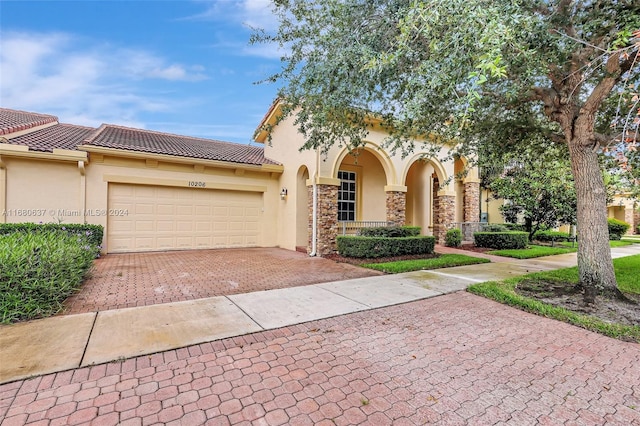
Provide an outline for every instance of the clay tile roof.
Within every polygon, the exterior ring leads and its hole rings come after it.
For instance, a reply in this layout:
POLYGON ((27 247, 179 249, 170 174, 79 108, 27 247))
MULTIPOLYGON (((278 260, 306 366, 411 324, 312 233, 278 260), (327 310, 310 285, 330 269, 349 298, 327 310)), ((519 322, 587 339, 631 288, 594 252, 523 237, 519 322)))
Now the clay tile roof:
POLYGON ((8 144, 28 146, 31 151, 52 152, 53 148, 61 149, 76 150, 77 146, 81 145, 83 140, 89 136, 95 129, 93 128, 68 124, 58 124, 49 127, 31 132, 8 140, 8 144))
POLYGON ((83 144, 118 149, 168 155, 255 165, 270 164, 280 164, 264 157, 264 148, 241 144, 183 136, 159 132, 112 125, 102 125, 96 132, 85 140, 83 144))
POLYGON ((0 108, 0 135, 5 135, 19 131, 28 129, 46 124, 58 122, 57 117, 50 115, 0 108))

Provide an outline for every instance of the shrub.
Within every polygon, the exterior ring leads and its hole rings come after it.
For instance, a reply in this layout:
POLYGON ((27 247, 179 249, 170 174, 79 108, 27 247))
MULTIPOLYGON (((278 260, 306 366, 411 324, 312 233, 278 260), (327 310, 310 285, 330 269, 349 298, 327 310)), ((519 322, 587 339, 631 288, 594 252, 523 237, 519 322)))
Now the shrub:
POLYGON ((89 244, 85 238, 56 230, 34 232, 15 232, 5 235, 0 235, 0 305, 0 322, 4 323, 36 318, 54 314, 62 308, 62 302, 77 289, 92 264, 95 254, 94 247, 89 244))
POLYGON ((507 227, 503 224, 487 224, 482 227, 482 232, 503 232, 508 231, 507 227))
POLYGON ((412 237, 419 236, 421 231, 421 227, 409 226, 391 226, 389 227, 377 227, 361 228, 358 233, 358 235, 368 237, 378 237, 395 238, 412 237))
POLYGON ((533 239, 539 241, 543 242, 560 241, 568 241, 572 239, 571 234, 557 231, 537 231, 534 235, 533 239))
POLYGON ((99 248, 101 247, 103 236, 103 228, 101 225, 81 224, 69 224, 47 223, 42 224, 28 223, 0 223, 0 235, 8 235, 16 232, 29 233, 37 233, 41 232, 48 233, 54 231, 59 231, 74 236, 80 236, 86 239, 88 243, 94 247, 96 252, 96 257, 99 253, 99 248))
POLYGON ((506 230, 511 231, 518 231, 525 232, 526 230, 524 225, 523 224, 513 223, 505 223, 499 226, 503 226, 506 230))
POLYGON ((517 249, 526 248, 528 243, 528 233, 517 231, 508 231, 506 232, 478 232, 474 233, 474 241, 476 246, 497 249, 517 249))
POLYGON ((614 218, 608 218, 609 238, 611 240, 620 240, 622 236, 629 230, 630 224, 627 223, 614 218))
POLYGON ((462 233, 460 229, 456 228, 447 231, 445 237, 445 245, 449 247, 460 247, 462 243, 462 233))
POLYGON ((373 258, 420 254, 433 254, 435 245, 435 237, 431 236, 403 237, 395 238, 352 236, 338 236, 337 240, 338 250, 341 256, 360 258, 373 258))

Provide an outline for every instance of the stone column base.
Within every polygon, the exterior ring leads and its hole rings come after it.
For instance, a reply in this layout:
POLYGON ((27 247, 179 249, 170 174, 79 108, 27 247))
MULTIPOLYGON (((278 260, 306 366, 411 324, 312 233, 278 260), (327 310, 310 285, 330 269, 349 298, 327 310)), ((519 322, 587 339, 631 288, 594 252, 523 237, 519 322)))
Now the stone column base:
POLYGON ((403 226, 406 222, 406 193, 398 191, 390 191, 386 193, 386 220, 396 226, 403 226))
MULTIPOLYGON (((330 254, 337 253, 338 219, 338 186, 319 184, 317 187, 317 228, 316 255, 321 257, 330 254)), ((309 196, 309 241, 308 252, 310 253, 312 248, 313 212, 313 186, 308 186, 309 196)))
POLYGON ((437 210, 434 210, 434 227, 433 231, 437 244, 444 245, 447 230, 451 228, 455 222, 455 196, 449 195, 441 195, 437 197, 437 210))
POLYGON ((463 209, 464 213, 463 218, 464 216, 463 222, 480 222, 480 213, 479 208, 480 204, 480 182, 468 182, 464 184, 464 204, 463 209))

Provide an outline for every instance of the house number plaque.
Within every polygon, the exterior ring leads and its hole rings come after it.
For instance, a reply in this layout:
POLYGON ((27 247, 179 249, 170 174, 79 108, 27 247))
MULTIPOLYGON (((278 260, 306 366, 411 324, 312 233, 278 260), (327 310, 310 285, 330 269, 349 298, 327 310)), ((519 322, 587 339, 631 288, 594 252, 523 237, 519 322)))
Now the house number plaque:
POLYGON ((191 187, 204 188, 206 187, 206 183, 201 181, 188 181, 188 186, 191 187))

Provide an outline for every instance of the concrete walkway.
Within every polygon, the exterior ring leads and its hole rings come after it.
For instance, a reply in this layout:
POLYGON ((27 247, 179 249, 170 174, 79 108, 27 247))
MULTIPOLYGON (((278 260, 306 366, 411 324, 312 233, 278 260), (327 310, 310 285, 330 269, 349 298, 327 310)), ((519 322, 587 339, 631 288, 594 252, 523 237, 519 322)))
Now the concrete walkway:
MULTIPOLYGON (((418 271, 394 275, 378 276, 319 284, 200 299, 196 300, 55 317, 0 327, 0 383, 159 352, 246 334, 285 327, 321 319, 425 299, 465 289, 470 284, 492 280, 500 280, 533 272, 550 270, 576 265, 576 253, 534 259, 446 268, 432 271, 418 271)), ((612 249, 613 258, 640 253, 640 244, 612 249)))
MULTIPOLYGON (((20 356, 29 351, 45 351, 49 361, 66 357, 56 340, 77 334, 81 343, 78 358, 62 371, 0 384, 0 425, 27 425, 251 425, 395 425, 449 424, 454 425, 640 425, 640 345, 616 340, 583 329, 518 310, 466 292, 459 292, 428 298, 428 291, 438 294, 466 286, 475 277, 470 270, 488 275, 489 264, 390 277, 387 284, 404 293, 405 299, 422 290, 424 299, 370 310, 370 306, 394 301, 385 299, 386 290, 360 279, 355 282, 357 298, 336 283, 311 287, 290 296, 291 323, 311 317, 315 295, 338 296, 341 306, 329 307, 321 316, 331 315, 350 304, 361 311, 213 341, 220 327, 230 327, 221 319, 244 321, 261 330, 283 320, 262 314, 279 311, 264 298, 263 305, 242 304, 255 310, 227 318, 223 315, 244 302, 226 299, 210 308, 196 304, 164 309, 179 315, 154 320, 154 328, 143 332, 137 325, 160 313, 146 310, 125 319, 128 310, 122 310, 123 317, 99 327, 100 314, 90 315, 86 325, 64 329, 42 322, 43 333, 29 335, 20 356), (106 354, 110 345, 121 347, 121 339, 138 336, 132 349, 166 337, 186 344, 185 325, 198 316, 211 316, 214 309, 222 315, 202 337, 206 342, 95 365, 86 364, 92 342, 112 326, 125 329, 103 346, 106 354)), ((573 262, 567 257, 536 260, 536 264, 514 263, 513 275, 526 269, 539 270, 573 262)), ((20 341, 20 336, 0 342, 0 349, 20 341)), ((616 257, 640 252, 636 250, 614 250, 616 257)), ((499 276, 507 275, 512 263, 503 263, 499 276)), ((51 321, 76 321, 75 317, 53 317, 51 321)), ((13 360, 3 353, 0 366, 13 360)), ((21 329, 25 333, 37 333, 36 329, 21 329)))

